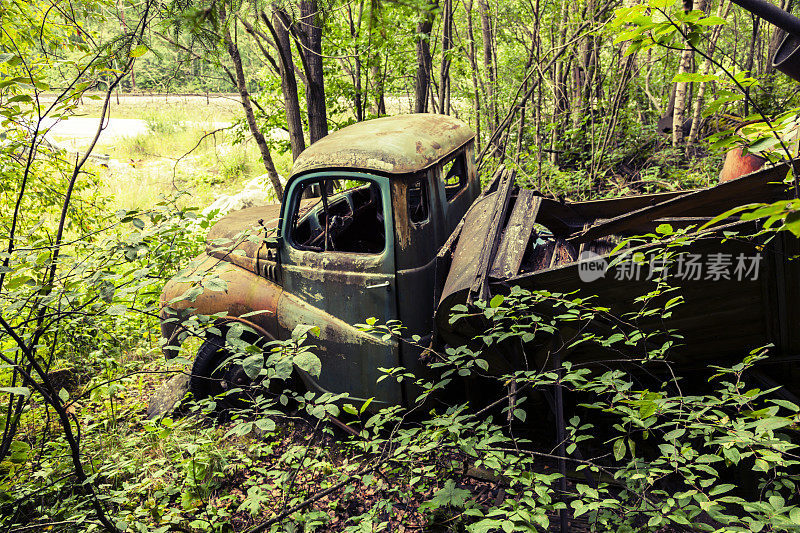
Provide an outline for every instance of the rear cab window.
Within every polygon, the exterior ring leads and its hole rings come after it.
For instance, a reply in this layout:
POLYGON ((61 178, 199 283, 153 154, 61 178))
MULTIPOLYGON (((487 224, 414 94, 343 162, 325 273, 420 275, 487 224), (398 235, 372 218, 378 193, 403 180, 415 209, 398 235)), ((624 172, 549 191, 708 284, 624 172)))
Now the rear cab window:
POLYGON ((429 194, 427 180, 427 176, 424 174, 411 180, 407 192, 408 197, 407 201, 409 216, 409 220, 416 226, 421 226, 425 224, 430 220, 429 199, 429 194))
POLYGON ((450 201, 466 188, 468 181, 466 158, 466 152, 462 150, 452 158, 446 161, 442 165, 440 175, 444 185, 446 199, 450 201))

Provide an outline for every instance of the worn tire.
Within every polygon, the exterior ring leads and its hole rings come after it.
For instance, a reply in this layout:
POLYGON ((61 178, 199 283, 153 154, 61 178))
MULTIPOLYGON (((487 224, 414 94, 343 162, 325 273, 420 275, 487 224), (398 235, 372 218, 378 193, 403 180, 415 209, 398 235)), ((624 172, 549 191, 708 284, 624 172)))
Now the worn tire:
POLYGON ((236 355, 225 349, 225 339, 217 336, 210 336, 202 345, 198 351, 193 364, 189 385, 189 389, 196 400, 202 399, 218 395, 233 388, 242 387, 246 391, 217 401, 218 409, 241 408, 246 406, 254 395, 245 392, 251 387, 257 386, 259 380, 252 380, 245 374, 241 365, 232 364, 228 361, 236 355))

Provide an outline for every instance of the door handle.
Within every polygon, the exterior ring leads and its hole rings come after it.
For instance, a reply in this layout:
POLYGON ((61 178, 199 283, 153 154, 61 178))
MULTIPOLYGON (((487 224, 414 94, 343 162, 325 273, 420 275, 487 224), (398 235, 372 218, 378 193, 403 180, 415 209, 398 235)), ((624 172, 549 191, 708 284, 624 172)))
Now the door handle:
POLYGON ((374 284, 369 284, 365 287, 368 289, 386 288, 387 291, 390 290, 390 282, 388 281, 383 281, 385 282, 374 284))

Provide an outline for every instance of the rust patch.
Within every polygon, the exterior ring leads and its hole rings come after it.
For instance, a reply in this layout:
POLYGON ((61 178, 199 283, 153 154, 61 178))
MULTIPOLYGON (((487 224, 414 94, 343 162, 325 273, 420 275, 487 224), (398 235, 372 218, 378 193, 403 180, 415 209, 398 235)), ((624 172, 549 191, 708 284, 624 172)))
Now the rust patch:
POLYGON ((270 333, 276 332, 277 326, 276 314, 279 298, 283 291, 280 286, 232 264, 203 254, 196 258, 193 268, 186 276, 173 278, 165 286, 161 294, 162 317, 168 307, 181 316, 223 314, 230 316, 237 316, 249 313, 256 313, 248 319, 270 333), (211 290, 207 287, 214 278, 224 283, 224 290, 211 290), (195 287, 199 287, 203 290, 192 300, 186 298, 187 292, 195 287))
POLYGON ((442 159, 472 141, 474 133, 465 123, 451 116, 423 113, 386 117, 357 123, 332 133, 308 148, 296 160, 292 169, 292 176, 318 169, 345 168, 355 170, 375 170, 396 175, 408 174, 420 171, 442 159), (380 137, 382 142, 375 142, 376 137, 380 137))
POLYGON ((396 180, 391 182, 392 203, 394 207, 394 221, 396 241, 398 247, 402 250, 407 250, 411 243, 411 229, 407 205, 408 197, 407 191, 408 187, 408 183, 404 181, 396 180))

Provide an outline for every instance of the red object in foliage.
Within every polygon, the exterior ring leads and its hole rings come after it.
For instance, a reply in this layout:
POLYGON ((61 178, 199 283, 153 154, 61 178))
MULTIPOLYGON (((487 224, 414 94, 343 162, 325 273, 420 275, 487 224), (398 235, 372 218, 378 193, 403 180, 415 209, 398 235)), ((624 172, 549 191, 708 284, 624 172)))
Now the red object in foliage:
POLYGON ((724 182, 732 180, 760 169, 768 160, 752 153, 744 153, 743 147, 737 147, 728 151, 726 157, 722 170, 719 176, 720 182, 724 182))

